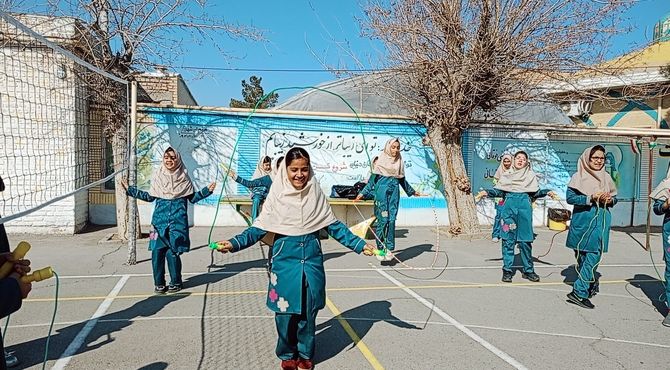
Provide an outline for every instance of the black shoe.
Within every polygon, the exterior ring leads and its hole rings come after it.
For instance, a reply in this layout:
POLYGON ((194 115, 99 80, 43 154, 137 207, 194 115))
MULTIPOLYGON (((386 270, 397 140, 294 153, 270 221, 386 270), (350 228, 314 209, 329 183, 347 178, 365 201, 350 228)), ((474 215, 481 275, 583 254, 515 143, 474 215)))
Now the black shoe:
POLYGON ((181 285, 170 285, 167 290, 168 293, 176 293, 183 289, 181 285))
POLYGON ((538 282, 540 281, 540 277, 535 273, 534 272, 530 272, 528 273, 524 273, 522 274, 522 278, 529 280, 532 282, 538 282))
POLYGON ((580 298, 573 293, 575 292, 569 292, 571 293, 567 294, 568 302, 572 303, 580 307, 590 309, 594 309, 595 307, 590 301, 589 299, 584 299, 580 298))
POLYGON ((513 274, 514 276, 513 272, 504 270, 503 269, 502 282, 510 283, 512 282, 513 274))
POLYGON ((165 294, 168 290, 169 289, 165 286, 155 286, 154 293, 157 294, 165 294))

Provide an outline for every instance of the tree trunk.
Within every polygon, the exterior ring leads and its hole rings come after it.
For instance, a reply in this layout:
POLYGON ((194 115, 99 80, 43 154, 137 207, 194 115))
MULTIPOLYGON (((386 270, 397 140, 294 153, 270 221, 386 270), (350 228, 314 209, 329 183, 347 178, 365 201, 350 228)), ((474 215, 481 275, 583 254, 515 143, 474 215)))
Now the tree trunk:
POLYGON ((433 125, 428 130, 428 135, 439 167, 444 189, 444 195, 447 203, 450 225, 450 233, 456 235, 460 234, 473 235, 481 232, 470 182, 465 168, 459 136, 446 135, 441 126, 433 125))
MULTIPOLYGON (((117 223, 117 236, 122 241, 128 241, 130 235, 128 228, 129 221, 128 216, 128 202, 132 200, 127 195, 120 181, 128 178, 128 172, 124 171, 115 176, 116 219, 117 223)), ((128 148, 128 140, 125 129, 119 129, 114 135, 111 140, 114 160, 114 172, 118 171, 124 168, 127 164, 126 160, 128 148)), ((141 236, 141 230, 139 226, 139 216, 136 212, 135 216, 136 220, 135 237, 137 238, 141 236)), ((135 251, 129 251, 129 262, 131 259, 131 254, 135 256, 135 251)))

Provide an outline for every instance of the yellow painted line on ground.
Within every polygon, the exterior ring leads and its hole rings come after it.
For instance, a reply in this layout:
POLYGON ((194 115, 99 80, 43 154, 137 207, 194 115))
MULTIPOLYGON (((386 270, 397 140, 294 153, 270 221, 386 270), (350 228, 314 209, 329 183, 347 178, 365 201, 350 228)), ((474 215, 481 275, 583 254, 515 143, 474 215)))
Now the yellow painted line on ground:
MULTIPOLYGON (((468 284, 447 284, 425 285, 407 285, 408 288, 415 289, 441 289, 464 288, 484 288, 507 287, 530 286, 557 286, 568 285, 563 282, 525 282, 521 283, 490 283, 468 284)), ((249 290, 247 291, 199 292, 185 292, 173 294, 160 295, 152 294, 142 294, 120 295, 116 296, 114 300, 125 299, 131 299, 155 297, 156 298, 168 298, 176 296, 186 295, 195 297, 210 296, 247 295, 262 294, 266 294, 267 290, 249 290)), ((329 292, 369 291, 382 290, 399 290, 400 288, 396 286, 365 286, 361 287, 352 287, 330 288, 326 290, 329 292)), ((600 280, 599 284, 651 283, 662 283, 657 280, 600 280)), ((103 300, 107 296, 77 296, 73 297, 60 297, 58 301, 72 301, 103 300)), ((54 298, 27 298, 23 302, 53 302, 54 298)))
POLYGON ((357 334, 348 322, 341 315, 341 313, 337 307, 333 303, 330 299, 326 297, 326 305, 336 318, 342 327, 349 336, 353 341, 356 346, 363 355, 375 370, 383 370, 383 367, 362 340, 357 334))

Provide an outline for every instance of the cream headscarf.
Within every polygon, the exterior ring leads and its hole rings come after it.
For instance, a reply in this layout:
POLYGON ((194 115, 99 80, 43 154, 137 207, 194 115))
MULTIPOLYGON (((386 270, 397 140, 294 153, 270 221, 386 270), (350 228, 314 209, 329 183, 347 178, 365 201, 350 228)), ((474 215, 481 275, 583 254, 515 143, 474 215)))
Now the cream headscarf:
POLYGON ((176 165, 174 171, 169 171, 165 166, 162 159, 160 168, 155 171, 152 177, 149 194, 154 197, 165 199, 176 199, 191 195, 195 192, 192 182, 182 161, 181 156, 178 152, 171 147, 169 147, 163 152, 164 156, 168 151, 172 151, 176 157, 174 161, 176 165))
POLYGON ((267 156, 262 156, 262 157, 258 163, 254 172, 252 176, 252 180, 257 179, 263 177, 267 175, 271 175, 272 169, 272 162, 271 165, 271 170, 266 172, 263 168, 263 162, 265 158, 270 158, 267 156))
POLYGON ((594 170, 589 166, 589 162, 592 149, 595 147, 588 147, 582 154, 579 159, 577 167, 577 171, 572 177, 567 186, 574 189, 589 197, 598 192, 604 192, 613 196, 617 194, 617 189, 610 175, 606 172, 605 167, 598 171, 594 170))
POLYGON ((306 185, 300 190, 295 189, 288 178, 286 166, 283 161, 278 170, 260 214, 252 226, 277 234, 292 236, 306 235, 328 226, 337 221, 315 175, 310 163, 310 172, 306 185))
POLYGON ((393 157, 390 151, 391 145, 395 142, 399 142, 399 138, 393 138, 388 140, 383 151, 379 154, 378 159, 372 171, 372 173, 388 177, 402 178, 405 177, 404 170, 404 163, 399 151, 397 157, 393 157))
POLYGON ((533 193, 538 191, 539 187, 536 173, 531 168, 529 160, 524 168, 518 169, 512 164, 511 170, 502 173, 494 188, 507 192, 520 193, 533 193))
POLYGON ((499 180, 503 173, 512 171, 514 167, 513 168, 513 164, 514 163, 510 163, 510 169, 505 169, 503 163, 506 158, 510 159, 511 162, 513 161, 513 156, 510 154, 504 154, 501 159, 500 162, 499 166, 496 171, 494 175, 494 178, 496 181, 499 180))
POLYGON ((670 167, 669 165, 665 179, 660 182, 656 187, 649 195, 652 199, 666 200, 670 199, 670 167))

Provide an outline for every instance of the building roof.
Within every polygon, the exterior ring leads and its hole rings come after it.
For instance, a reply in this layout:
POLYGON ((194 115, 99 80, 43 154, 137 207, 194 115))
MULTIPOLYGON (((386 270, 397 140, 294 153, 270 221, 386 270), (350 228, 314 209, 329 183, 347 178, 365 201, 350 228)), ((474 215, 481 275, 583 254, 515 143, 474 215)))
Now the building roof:
MULTIPOLYGON (((291 97, 283 103, 276 106, 272 110, 283 110, 312 112, 353 113, 352 108, 359 114, 372 114, 390 116, 409 116, 409 112, 394 102, 391 97, 398 87, 397 75, 386 73, 375 73, 327 82, 305 90, 291 97)), ((486 113, 480 112, 475 115, 475 120, 483 120, 505 122, 569 125, 573 124, 569 117, 564 114, 556 105, 542 102, 530 102, 526 103, 511 103, 503 104, 493 112, 486 113)))

